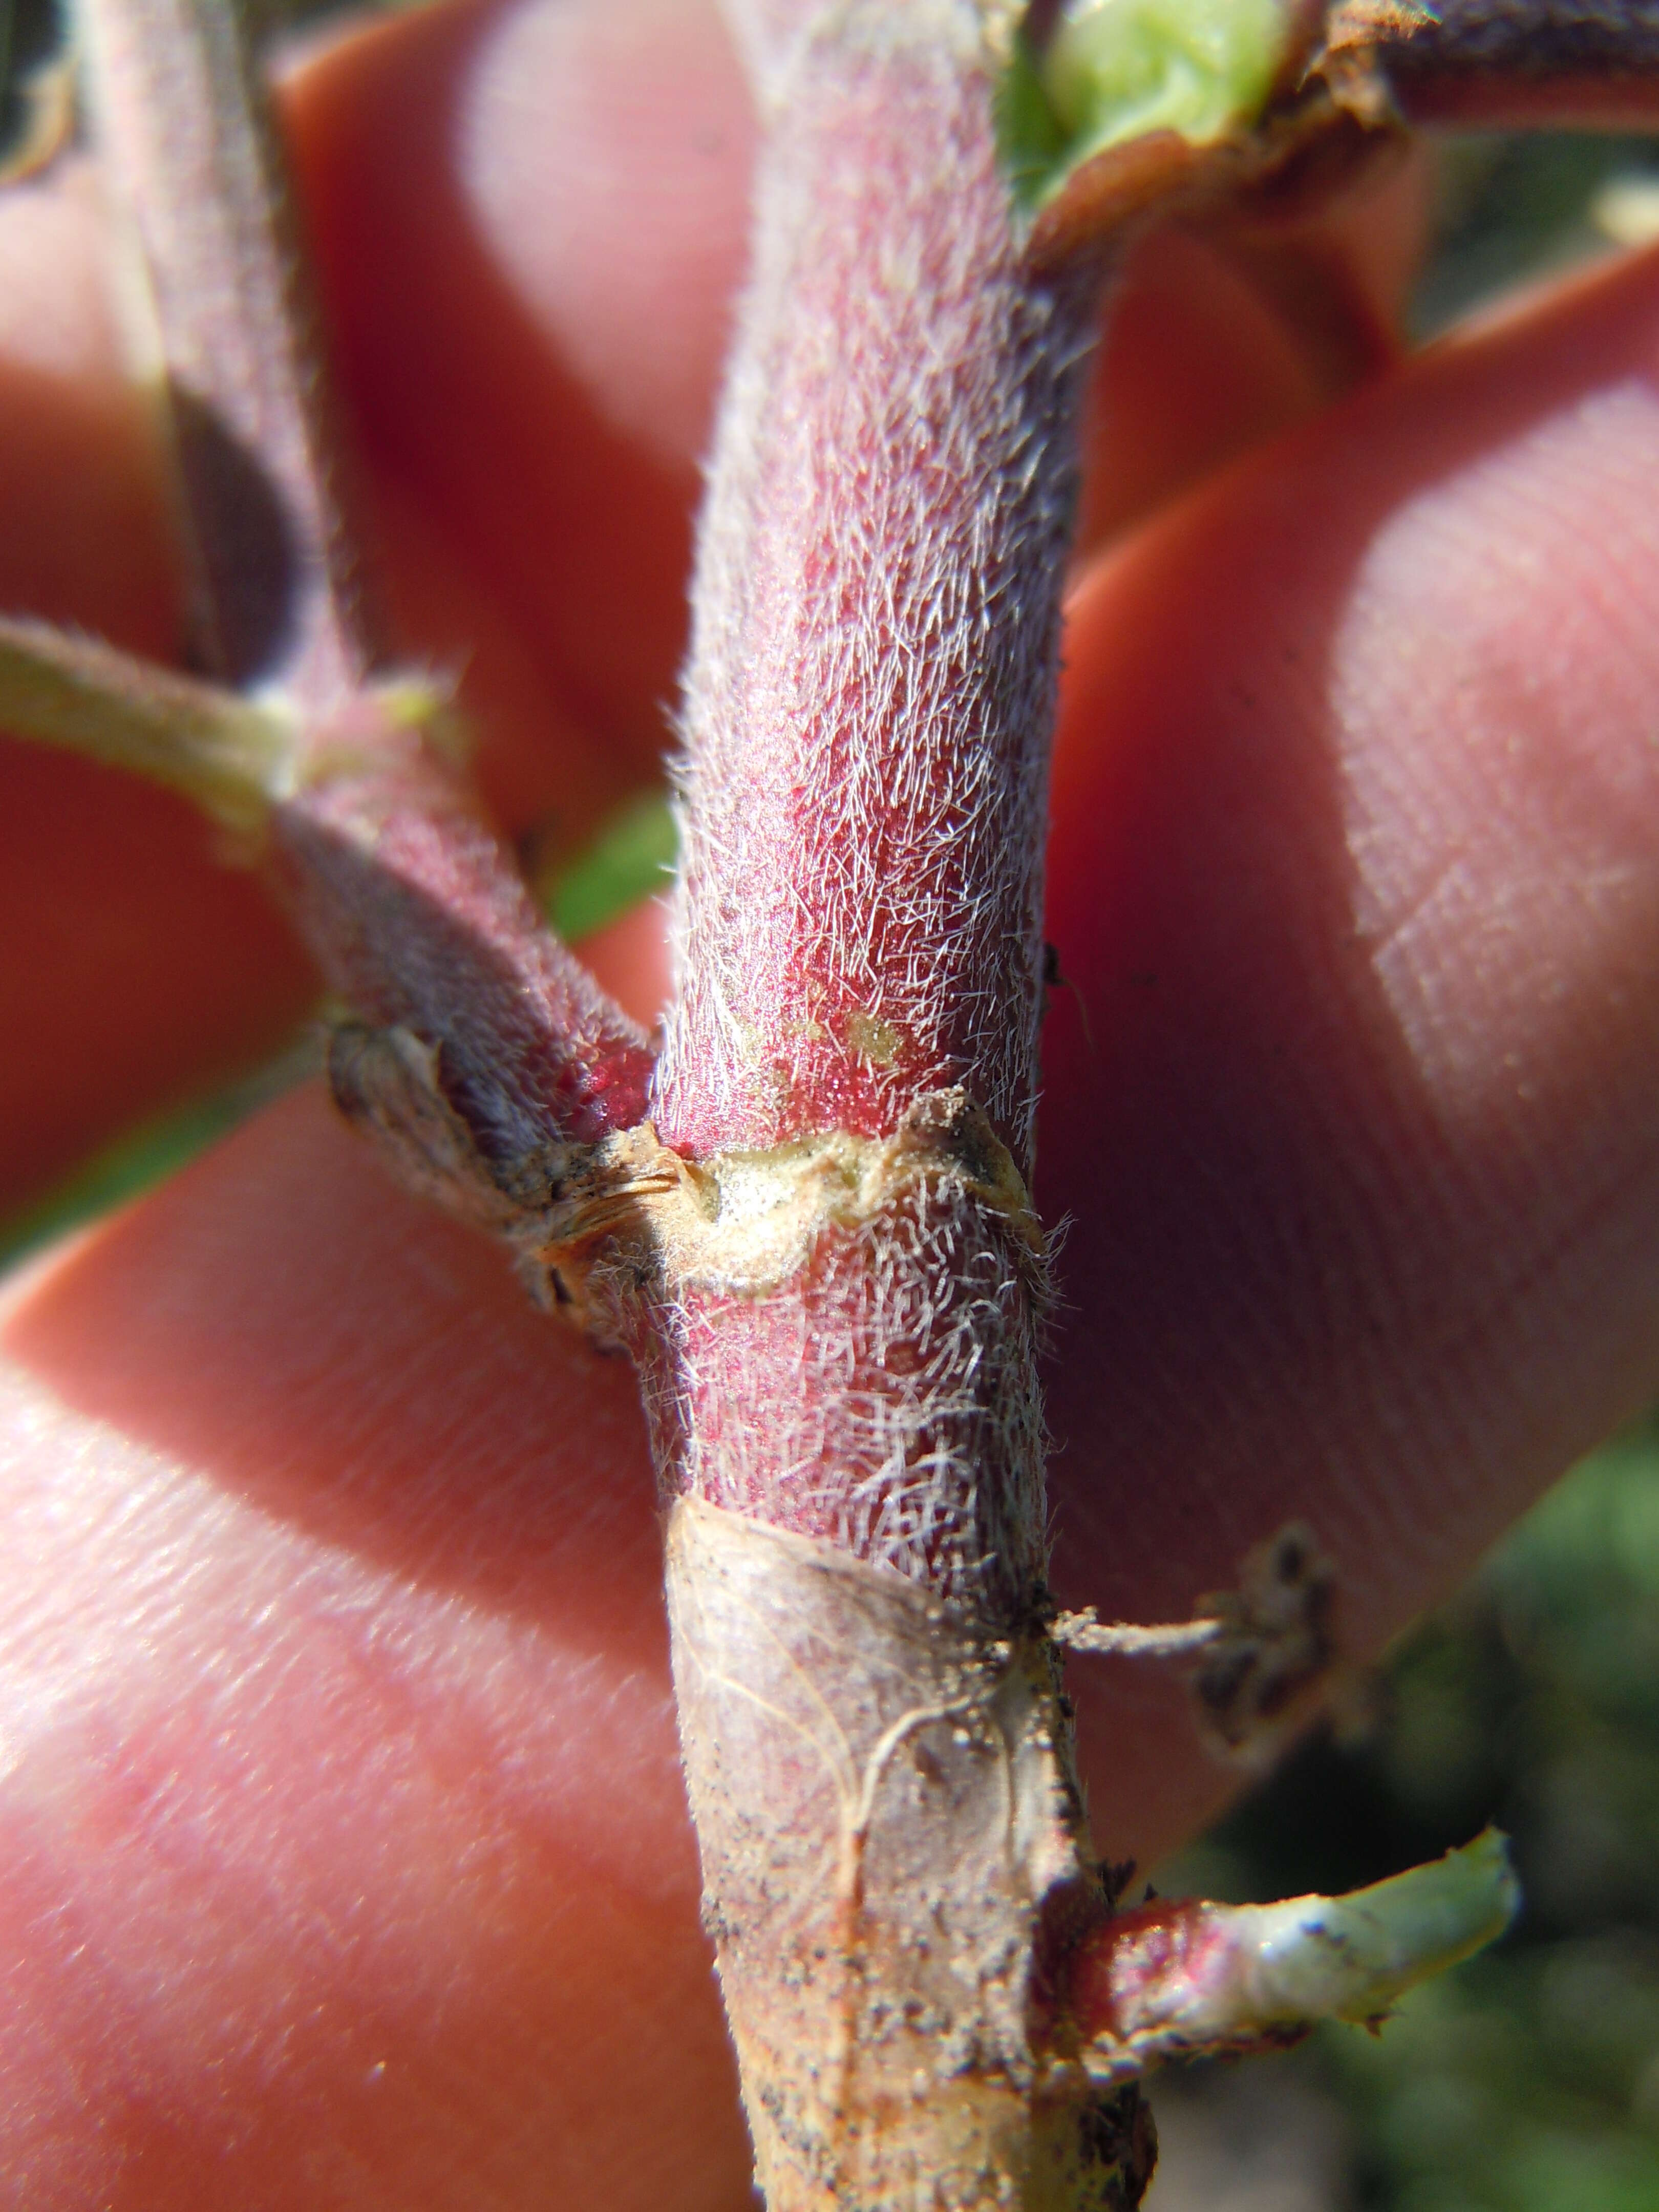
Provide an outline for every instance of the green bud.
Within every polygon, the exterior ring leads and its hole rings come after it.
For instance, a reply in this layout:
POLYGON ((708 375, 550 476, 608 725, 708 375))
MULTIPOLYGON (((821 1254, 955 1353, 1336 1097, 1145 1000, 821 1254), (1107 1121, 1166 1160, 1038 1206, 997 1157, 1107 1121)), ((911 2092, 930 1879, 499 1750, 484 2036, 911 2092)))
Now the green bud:
POLYGON ((1266 105, 1285 52, 1291 21, 1283 0, 1081 0, 1066 11, 1040 54, 1020 39, 1001 91, 998 119, 1004 160, 1022 204, 1033 210, 1056 195, 1076 168, 1100 151, 1160 131, 1172 131, 1194 147, 1209 146, 1251 127, 1266 105))

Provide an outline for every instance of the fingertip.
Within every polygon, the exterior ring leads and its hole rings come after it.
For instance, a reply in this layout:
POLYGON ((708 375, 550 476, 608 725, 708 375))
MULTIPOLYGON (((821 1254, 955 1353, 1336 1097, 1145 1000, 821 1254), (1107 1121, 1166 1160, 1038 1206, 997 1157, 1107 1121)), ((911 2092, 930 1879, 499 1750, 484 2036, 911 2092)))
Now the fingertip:
POLYGON ((700 0, 584 0, 581 4, 520 9, 498 18, 479 52, 459 121, 458 172, 481 234, 514 283, 516 294, 617 428, 675 465, 696 464, 705 452, 733 296, 743 276, 756 121, 746 83, 716 8, 700 0))
MULTIPOLYGON (((1424 1605, 1440 1600, 1542 1486, 1647 1401, 1659 1376, 1659 1044, 1650 977, 1659 930, 1659 793, 1650 734, 1659 714, 1659 570, 1648 486, 1659 463, 1659 259, 1607 274, 1502 330, 1432 353, 1206 490, 1090 574, 1075 602, 1058 756, 1048 929, 1070 984, 1049 1013, 1039 1197, 1071 1217, 1052 1386, 1060 1586, 1118 1618, 1179 1618, 1286 1521, 1305 1519, 1338 1563, 1347 1647, 1368 1660, 1424 1605)), ((1147 1828, 1104 1844, 1155 1852, 1214 1791, 1170 1686, 1109 1683, 1113 1736, 1084 1714, 1097 1775, 1147 1828)))
POLYGON ((316 980, 295 941, 255 880, 215 854, 210 833, 183 801, 114 771, 23 744, 0 744, 0 939, 10 949, 0 971, 0 1206, 21 1206, 118 1134, 259 1065, 289 1039, 315 1000, 316 980))
POLYGON ((671 1000, 672 981, 667 905, 659 898, 646 898, 629 912, 580 941, 577 950, 597 981, 647 1030, 653 1029, 663 1017, 671 1000))
POLYGON ((1427 155, 1412 149, 1357 179, 1334 200, 1272 222, 1222 218, 1156 228, 1135 245, 1108 297, 1103 343, 1083 426, 1085 472, 1077 543, 1082 554, 1103 545, 1228 464, 1305 421, 1398 359, 1407 297, 1426 237, 1430 204, 1427 155))
POLYGON ((1179 228, 1165 228, 1141 242, 1112 292, 1082 428, 1085 469, 1077 543, 1083 557, 1131 527, 1218 466, 1307 417, 1322 401, 1321 381, 1267 302, 1217 244, 1179 228))
POLYGON ((40 178, 0 192, 0 507, 7 523, 0 539, 0 604, 88 629, 135 650, 167 656, 177 641, 181 606, 177 544, 170 524, 162 442, 156 413, 131 375, 112 303, 106 234, 88 165, 72 158, 40 178))

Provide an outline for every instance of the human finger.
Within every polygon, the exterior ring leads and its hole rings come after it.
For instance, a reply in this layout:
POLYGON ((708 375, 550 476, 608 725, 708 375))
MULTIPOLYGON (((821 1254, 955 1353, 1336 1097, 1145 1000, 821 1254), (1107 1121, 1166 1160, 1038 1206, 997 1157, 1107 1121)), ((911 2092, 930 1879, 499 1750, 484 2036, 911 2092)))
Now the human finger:
MULTIPOLYGON (((1240 1555, 1294 1517, 1308 1521, 1340 1569, 1342 1633, 1362 1661, 1451 1587, 1541 1486, 1642 1404, 1659 1381, 1659 795, 1651 732, 1659 723, 1659 556, 1651 521, 1659 460, 1659 264, 1649 257, 1463 343, 1439 349, 1194 501, 1087 578, 1072 609, 1048 925, 1074 992, 1054 994, 1048 1024, 1039 1194, 1049 1214, 1069 1214, 1053 1377, 1059 1585, 1111 1616, 1172 1619, 1234 1577, 1240 1555)), ((1154 1858, 1219 1799, 1227 1778, 1199 1759, 1175 1682, 1090 1666, 1081 1705, 1103 1848, 1154 1858)))
POLYGON ((747 2201, 748 2160, 730 2055, 696 1909, 696 1870, 676 1755, 650 1475, 631 1374, 527 1307, 496 1251, 398 1195, 315 1091, 270 1110, 173 1184, 14 1289, 0 1330, 0 1496, 9 1565, 0 1606, 8 2002, 0 2022, 1 2194, 51 2212, 109 2206, 489 2208, 601 2202, 629 2212, 732 2212, 747 2201))

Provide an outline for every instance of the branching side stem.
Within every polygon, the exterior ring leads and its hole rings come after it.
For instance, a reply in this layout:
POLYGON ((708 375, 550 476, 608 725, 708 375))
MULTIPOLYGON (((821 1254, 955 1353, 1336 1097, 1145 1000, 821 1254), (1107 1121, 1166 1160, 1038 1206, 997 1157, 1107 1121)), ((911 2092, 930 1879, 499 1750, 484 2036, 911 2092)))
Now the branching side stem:
POLYGON ((569 1144, 589 1144, 640 1120, 652 1060, 645 1036, 544 927, 512 860, 483 821, 445 742, 434 687, 387 681, 388 652, 364 555, 341 509, 342 452, 246 7, 226 0, 82 0, 82 23, 94 58, 100 141, 117 205, 128 210, 149 274, 156 368, 177 453, 184 526, 197 577, 197 647, 215 674, 281 702, 293 723, 294 761, 269 816, 269 865, 332 988, 369 1021, 408 1032, 428 1048, 430 1077, 472 1133, 468 1176, 425 1179, 461 1210, 489 1216, 505 1190, 547 1197, 569 1144))
POLYGON ((208 671, 233 684, 282 688, 309 719, 326 719, 384 658, 385 641, 366 591, 359 548, 340 512, 337 452, 307 284, 244 8, 220 0, 81 0, 78 17, 89 60, 101 155, 149 270, 157 372, 176 453, 194 581, 195 644, 208 671))
POLYGON ((1655 0, 1342 0, 1329 12, 1325 50, 1333 82, 1351 85, 1363 99, 1367 81, 1407 121, 1511 129, 1533 124, 1643 130, 1659 123, 1659 6, 1655 0))

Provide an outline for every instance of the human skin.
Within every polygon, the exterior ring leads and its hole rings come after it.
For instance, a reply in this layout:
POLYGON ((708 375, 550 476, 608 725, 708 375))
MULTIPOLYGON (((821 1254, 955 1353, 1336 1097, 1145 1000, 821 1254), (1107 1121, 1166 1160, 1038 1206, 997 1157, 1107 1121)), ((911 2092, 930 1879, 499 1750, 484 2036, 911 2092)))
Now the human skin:
MULTIPOLYGON (((1659 264, 1650 258, 1409 367, 1202 484, 1090 563, 1073 602, 1048 926, 1067 980, 1047 1021, 1038 1200, 1070 1220, 1051 1382, 1058 1592, 1110 1618, 1176 1618, 1261 1536, 1301 1515, 1341 1567, 1344 1636, 1364 1658, 1455 1583, 1545 1480, 1650 1396, 1659 1376, 1659 754, 1658 541, 1659 264)), ((1 2192, 36 2206, 738 2206, 748 2172, 675 1758, 647 1462, 628 1372, 526 1309, 495 1252, 401 1197, 309 1091, 263 1115, 172 1186, 16 1283, 3 1315, 6 1534, 1 2192)), ((411 635, 437 652, 476 635, 483 781, 514 827, 559 804, 580 824, 641 772, 678 653, 688 512, 740 235, 749 123, 730 55, 697 7, 437 10, 337 52, 294 85, 289 107, 339 359, 411 635)), ((278 1035, 306 981, 249 887, 211 868, 193 825, 116 778, 7 749, 0 822, 52 856, 29 888, 86 908, 16 979, 0 1122, 14 1164, 56 1127, 278 1035)), ((157 650, 174 624, 155 461, 100 323, 84 213, 0 207, 6 598, 157 650)), ((1198 246, 1146 260, 1114 376, 1142 410, 1099 442, 1099 482, 1139 469, 1143 510, 1229 445, 1158 413, 1159 346, 1212 349, 1249 446, 1324 396, 1295 336, 1198 246)), ((1225 1793, 1162 1674, 1083 1662, 1072 1669, 1100 1848, 1151 1864, 1225 1793)), ((605 980, 650 1012, 661 956, 639 920, 610 945, 605 980)))

